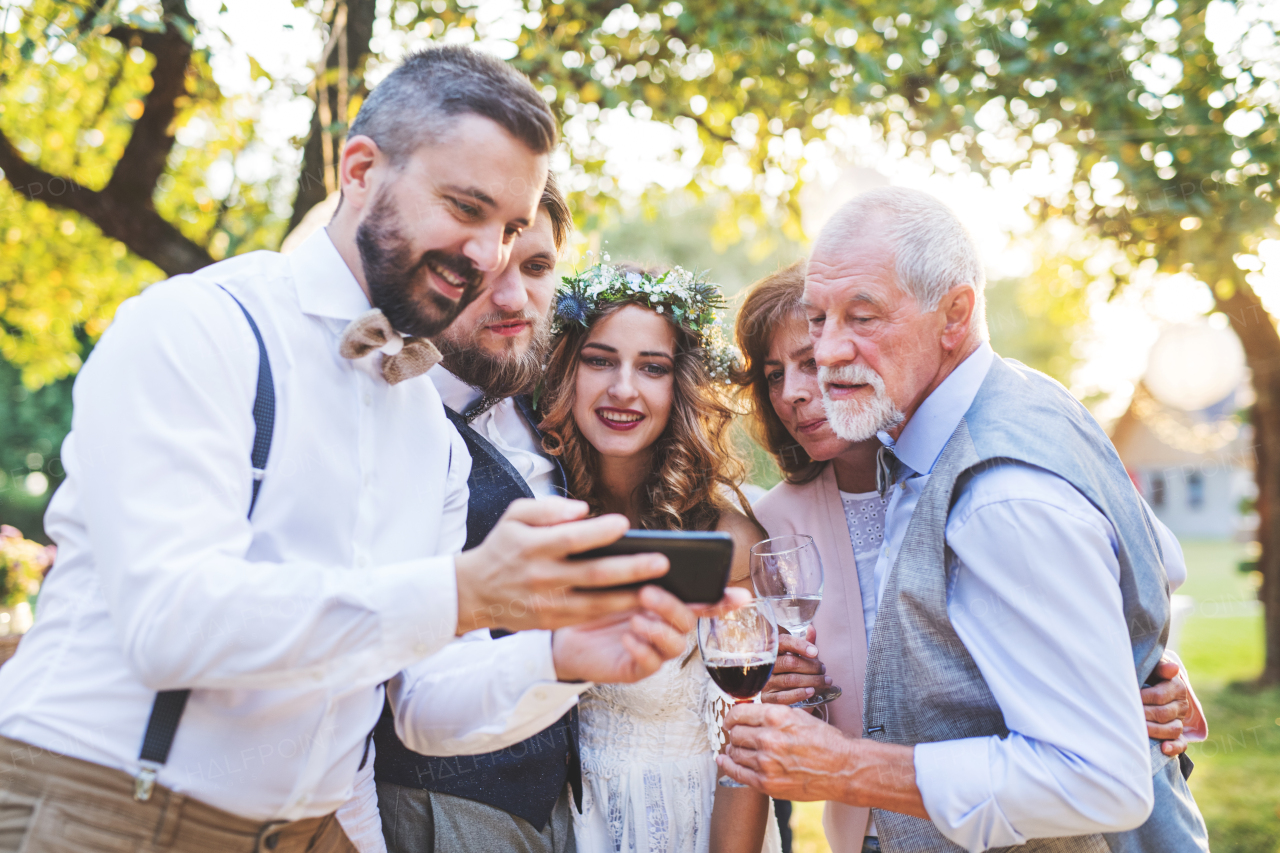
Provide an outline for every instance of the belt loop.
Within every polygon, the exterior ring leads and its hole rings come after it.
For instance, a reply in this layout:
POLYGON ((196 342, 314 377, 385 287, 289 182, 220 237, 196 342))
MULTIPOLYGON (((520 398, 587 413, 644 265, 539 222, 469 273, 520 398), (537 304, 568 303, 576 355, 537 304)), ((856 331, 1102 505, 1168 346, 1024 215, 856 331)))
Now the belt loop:
POLYGON ((182 816, 186 797, 171 790, 165 790, 165 799, 155 833, 153 843, 160 848, 166 848, 172 845, 176 839, 182 816))
POLYGON ((280 831, 290 823, 289 821, 276 820, 265 822, 259 829, 254 846, 255 853, 261 853, 275 850, 280 840, 280 831))

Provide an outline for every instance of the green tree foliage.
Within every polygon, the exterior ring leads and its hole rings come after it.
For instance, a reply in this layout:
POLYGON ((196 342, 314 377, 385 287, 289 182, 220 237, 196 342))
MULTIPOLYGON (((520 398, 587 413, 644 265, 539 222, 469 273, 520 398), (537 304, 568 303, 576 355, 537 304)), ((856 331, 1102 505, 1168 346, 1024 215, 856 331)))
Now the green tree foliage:
POLYGON ((30 539, 42 539, 42 515, 49 496, 66 475, 60 460, 61 444, 70 427, 72 410, 72 380, 68 378, 49 383, 33 391, 22 382, 20 371, 0 359, 0 521, 18 528, 30 539))
MULTIPOLYGON (((743 222, 778 221, 789 240, 801 239, 798 188, 812 176, 812 149, 852 117, 869 124, 893 154, 922 159, 946 170, 976 169, 998 181, 1041 175, 1033 214, 1065 218, 1123 255, 1105 276, 1118 288, 1139 264, 1170 272, 1187 268, 1208 283, 1244 344, 1258 394, 1256 410, 1268 638, 1266 678, 1280 682, 1280 526, 1270 518, 1280 493, 1280 337, 1241 267, 1262 238, 1275 233, 1280 67, 1275 4, 1259 0, 1087 0, 976 0, 711 2, 707 0, 522 0, 513 5, 433 0, 392 4, 393 28, 431 39, 505 38, 516 66, 527 72, 564 117, 574 203, 582 226, 594 231, 628 191, 606 153, 607 120, 619 113, 669 123, 690 192, 725 199, 712 238, 721 245, 742 237, 743 222)), ((96 0, 30 0, 15 34, 0 55, 0 163, 9 184, 0 226, 6 274, 3 351, 34 385, 75 369, 77 328, 92 338, 119 298, 159 275, 139 257, 172 275, 231 252, 275 244, 287 216, 268 203, 286 175, 244 184, 215 199, 203 170, 252 143, 252 106, 220 96, 182 0, 149 0, 124 19, 96 0), (49 265, 28 256, 59 244, 60 288, 48 287, 49 265), (43 219, 26 211, 41 203, 61 212, 43 219), (81 232, 87 242, 74 252, 66 242, 81 232), (117 258, 112 238, 130 250, 117 258)), ((332 115, 345 83, 350 108, 364 59, 349 48, 345 62, 326 51, 325 87, 337 62, 337 84, 317 94, 331 115, 320 131, 340 135, 345 117, 332 115)), ((353 22, 372 20, 353 0, 332 0, 323 13, 332 46, 344 8, 353 22)), ((314 190, 291 210, 295 221, 320 193, 314 190)))
MULTIPOLYGON (((582 210, 595 213, 613 193, 594 133, 605 109, 623 109, 697 132, 685 150, 698 158, 692 189, 715 190, 746 168, 751 183, 737 187, 726 225, 781 207, 789 235, 799 236, 797 186, 805 174, 806 150, 844 115, 865 116, 895 152, 943 163, 954 158, 1000 180, 1023 170, 1057 173, 1066 180, 1048 183, 1031 211, 1045 218, 1064 216, 1125 254, 1108 274, 1118 288, 1140 263, 1168 272, 1190 270, 1209 284, 1244 346, 1258 396, 1255 409, 1267 635, 1266 682, 1280 683, 1280 527, 1271 516, 1280 503, 1280 334, 1247 280, 1240 258, 1277 231, 1277 174, 1280 170, 1280 44, 1276 6, 1261 0, 1043 2, 1039 0, 970 0, 960 3, 809 0, 736 4, 691 0, 612 2, 531 0, 513 62, 531 75, 583 131, 568 136, 586 180, 582 210)), ((477 7, 437 2, 422 13, 451 27, 485 29, 477 7)))
POLYGON ((106 328, 119 302, 168 273, 189 271, 231 253, 276 245, 285 223, 270 204, 280 178, 254 183, 234 179, 215 194, 206 178, 215 161, 229 160, 234 177, 236 158, 253 142, 255 110, 250 100, 223 98, 212 79, 207 51, 191 49, 192 25, 180 3, 122 18, 101 11, 94 4, 35 0, 24 9, 7 8, 8 19, 18 16, 19 32, 9 35, 0 62, 0 163, 7 179, 0 187, 0 356, 23 369, 24 380, 31 388, 73 373, 78 368, 82 334, 93 340, 106 328), (159 63, 167 76, 155 79, 159 63))

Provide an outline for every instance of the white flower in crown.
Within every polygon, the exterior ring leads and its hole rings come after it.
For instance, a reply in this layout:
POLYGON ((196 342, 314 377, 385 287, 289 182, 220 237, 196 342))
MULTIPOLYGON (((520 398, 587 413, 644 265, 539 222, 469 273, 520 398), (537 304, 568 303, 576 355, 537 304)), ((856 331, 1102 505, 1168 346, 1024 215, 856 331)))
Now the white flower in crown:
POLYGON ((632 301, 665 315, 697 336, 705 365, 713 378, 728 382, 741 359, 737 350, 726 342, 718 310, 724 307, 724 298, 719 286, 706 281, 703 277, 678 266, 659 276, 619 269, 602 262, 581 273, 564 277, 555 300, 554 332, 559 333, 574 325, 584 328, 610 303, 632 301))

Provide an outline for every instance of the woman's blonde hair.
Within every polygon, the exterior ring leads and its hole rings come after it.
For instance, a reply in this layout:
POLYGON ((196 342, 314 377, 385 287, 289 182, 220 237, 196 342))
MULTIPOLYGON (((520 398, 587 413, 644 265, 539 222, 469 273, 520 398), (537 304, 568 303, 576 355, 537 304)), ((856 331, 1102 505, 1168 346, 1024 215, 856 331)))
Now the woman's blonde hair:
MULTIPOLYGON (((729 429, 735 413, 728 398, 711 379, 704 366, 697 336, 664 315, 675 331, 676 347, 673 372, 673 399, 668 424, 653 446, 653 459, 649 474, 642 485, 640 527, 646 529, 677 530, 714 530, 734 495, 747 517, 753 517, 739 486, 745 476, 745 467, 731 445, 729 429)), ((620 301, 605 308, 586 329, 573 324, 554 340, 538 409, 542 416, 543 446, 547 453, 560 457, 571 497, 586 501, 595 515, 604 511, 599 475, 600 455, 582 434, 573 417, 580 352, 594 326, 634 302, 620 301)))
POLYGON ((744 364, 737 377, 738 383, 750 398, 752 427, 758 441, 773 455, 787 482, 797 484, 809 483, 820 474, 827 463, 813 460, 787 429, 773 407, 765 367, 774 336, 787 322, 804 315, 801 306, 807 263, 802 259, 760 280, 750 287, 738 313, 735 329, 737 343, 743 355, 744 364))

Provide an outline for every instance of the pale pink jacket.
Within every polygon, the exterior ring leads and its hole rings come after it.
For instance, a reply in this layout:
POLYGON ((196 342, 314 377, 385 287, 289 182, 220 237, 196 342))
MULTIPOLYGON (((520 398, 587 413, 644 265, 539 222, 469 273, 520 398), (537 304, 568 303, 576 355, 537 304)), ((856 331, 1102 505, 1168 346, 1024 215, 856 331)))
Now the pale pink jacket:
MULTIPOLYGON (((818 478, 804 485, 778 484, 755 504, 753 510, 770 537, 796 533, 812 535, 824 566, 824 594, 814 622, 819 656, 834 684, 842 688, 842 696, 828 706, 830 722, 851 738, 861 737, 864 677, 866 669, 867 648, 860 589, 852 545, 833 466, 828 464, 818 478)), ((828 801, 824 815, 824 829, 832 850, 861 850, 869 819, 869 810, 828 801)))

